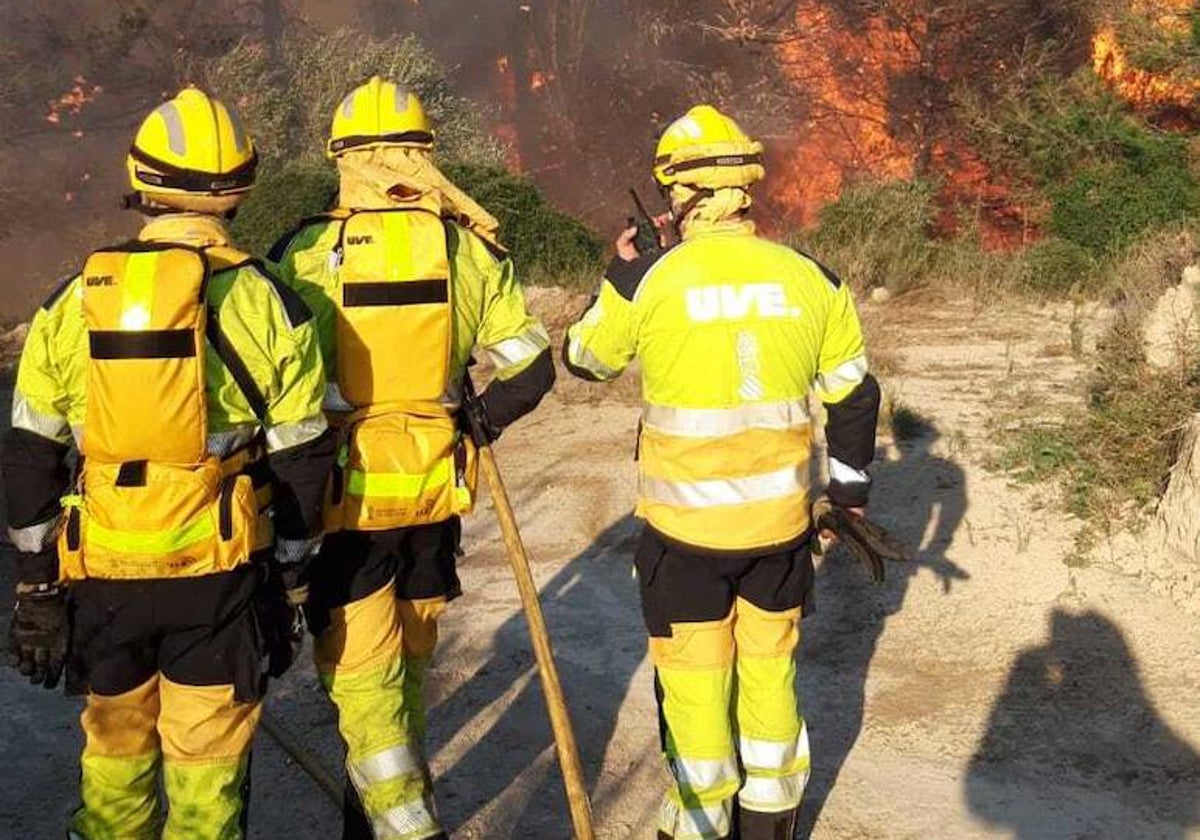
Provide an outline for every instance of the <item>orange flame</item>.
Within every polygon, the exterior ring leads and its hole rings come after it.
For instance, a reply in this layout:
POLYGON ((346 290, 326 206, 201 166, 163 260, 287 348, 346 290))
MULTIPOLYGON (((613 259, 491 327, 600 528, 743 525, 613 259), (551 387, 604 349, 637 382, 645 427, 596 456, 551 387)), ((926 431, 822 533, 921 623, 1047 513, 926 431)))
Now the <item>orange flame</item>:
POLYGON ((1181 81, 1164 74, 1158 74, 1133 66, 1126 51, 1120 42, 1114 26, 1104 26, 1094 37, 1092 44, 1092 58, 1094 71, 1108 86, 1130 105, 1142 111, 1151 111, 1167 108, 1176 108, 1188 111, 1196 110, 1200 104, 1200 80, 1181 81))
POLYGON ((73 81, 73 86, 66 91, 57 99, 49 102, 45 120, 52 124, 59 124, 65 116, 75 116, 81 113, 87 104, 93 101, 104 89, 99 85, 89 85, 86 78, 82 76, 76 76, 73 81))
POLYGON ((506 149, 505 162, 509 169, 519 172, 523 169, 520 151, 520 133, 514 119, 517 107, 517 84, 510 57, 506 55, 499 55, 495 61, 497 76, 497 94, 500 105, 500 122, 492 127, 506 149))
MULTIPOLYGON (((796 9, 796 30, 805 37, 775 47, 781 68, 792 79, 795 90, 812 104, 806 122, 786 127, 784 136, 770 143, 774 167, 787 174, 768 180, 769 197, 794 222, 806 227, 816 224, 821 206, 838 198, 850 178, 867 177, 886 181, 910 179, 918 175, 919 138, 895 131, 899 115, 892 112, 889 91, 894 79, 910 75, 920 66, 919 40, 923 32, 904 31, 901 24, 881 14, 867 17, 855 32, 837 24, 827 0, 801 0, 796 9)), ((939 227, 949 232, 961 225, 960 213, 968 211, 985 245, 994 248, 1012 247, 1037 234, 1030 231, 1026 210, 1013 202, 1010 188, 964 143, 936 136, 924 138, 930 167, 944 176, 939 227)), ((925 25, 918 19, 911 26, 925 25)))
POLYGON ((808 33, 803 41, 782 44, 776 49, 784 72, 792 78, 798 91, 805 91, 813 105, 809 121, 790 130, 783 143, 771 144, 787 177, 771 179, 771 199, 787 208, 794 221, 806 226, 814 224, 820 207, 838 197, 850 172, 888 179, 913 177, 912 154, 889 133, 886 99, 876 94, 887 89, 889 75, 915 61, 911 43, 878 18, 869 19, 859 35, 837 31, 827 4, 818 0, 802 0, 796 11, 797 30, 808 33))

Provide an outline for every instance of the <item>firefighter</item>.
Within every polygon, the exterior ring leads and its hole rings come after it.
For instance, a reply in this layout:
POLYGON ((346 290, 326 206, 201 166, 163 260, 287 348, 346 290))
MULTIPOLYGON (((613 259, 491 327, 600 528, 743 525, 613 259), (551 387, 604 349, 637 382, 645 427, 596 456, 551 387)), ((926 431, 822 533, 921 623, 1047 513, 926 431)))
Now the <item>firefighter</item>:
POLYGON ((493 436, 536 406, 553 383, 554 369, 546 330, 527 310, 513 267, 496 237, 497 221, 446 179, 433 163, 434 134, 418 97, 396 83, 374 77, 348 94, 335 109, 327 151, 340 170, 339 204, 332 212, 305 221, 270 253, 284 280, 295 288, 314 311, 330 381, 324 405, 343 435, 327 508, 328 535, 314 568, 310 621, 318 670, 339 712, 339 727, 347 747, 346 837, 412 838, 442 837, 422 745, 424 730, 423 680, 436 643, 438 616, 461 591, 456 568, 461 516, 472 508, 476 477, 475 453, 457 418, 473 347, 482 347, 495 370, 492 383, 480 397, 493 436))
POLYGON ((749 217, 750 187, 764 176, 761 146, 718 110, 701 104, 669 126, 659 141, 653 175, 669 200, 680 243, 660 255, 638 254, 635 227, 624 232, 592 306, 569 331, 563 355, 572 374, 594 381, 613 380, 636 358, 641 366, 644 408, 640 436, 638 516, 646 523, 634 556, 661 711, 663 748, 674 781, 661 806, 660 838, 791 838, 809 769, 808 737, 793 685, 800 612, 813 580, 809 488, 811 442, 808 397, 813 386, 826 409, 831 502, 861 514, 868 496, 880 388, 869 372, 851 290, 817 261, 757 235, 749 217))
POLYGON ((291 631, 321 532, 321 497, 334 452, 334 438, 321 411, 324 380, 312 316, 302 301, 254 260, 231 247, 224 223, 254 184, 255 147, 232 111, 194 87, 154 109, 139 127, 126 164, 134 193, 126 200, 146 221, 136 240, 97 251, 50 295, 32 321, 16 379, 11 429, 3 441, 2 461, 10 538, 18 550, 16 601, 9 637, 11 662, 34 683, 54 688, 67 662, 68 687, 88 691, 81 720, 86 739, 81 762, 82 801, 68 832, 75 838, 240 838, 244 835, 248 758, 264 687, 263 658, 279 673, 291 654, 291 631), (163 822, 158 795, 160 770, 169 808, 163 822), (68 469, 70 449, 78 449, 78 468, 68 469))

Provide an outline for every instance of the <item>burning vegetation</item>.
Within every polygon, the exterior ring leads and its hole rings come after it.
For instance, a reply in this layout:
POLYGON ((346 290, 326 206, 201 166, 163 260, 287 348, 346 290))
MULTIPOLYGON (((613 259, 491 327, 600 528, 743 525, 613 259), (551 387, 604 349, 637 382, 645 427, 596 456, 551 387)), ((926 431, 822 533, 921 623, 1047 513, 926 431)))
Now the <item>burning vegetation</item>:
POLYGON ((1176 130, 1194 129, 1200 125, 1200 11, 1191 0, 1141 0, 1133 5, 1132 14, 1122 19, 1103 23, 1092 39, 1092 63, 1094 71, 1110 89, 1139 112, 1163 127, 1176 130))
POLYGON ((254 126, 264 158, 319 160, 327 84, 412 69, 372 45, 411 35, 450 75, 418 74, 416 84, 432 99, 445 158, 500 165, 535 182, 558 206, 607 233, 626 216, 625 184, 649 190, 649 160, 657 132, 696 101, 710 101, 731 113, 767 145, 770 176, 759 192, 756 217, 776 234, 819 225, 822 208, 864 183, 928 181, 935 206, 927 226, 935 237, 969 234, 989 249, 1014 250, 1066 232, 1089 253, 1101 253, 1106 236, 1122 244, 1147 225, 1191 211, 1186 152, 1160 134, 1167 128, 1183 141, 1196 132, 1200 76, 1200 15, 1192 0, 606 0, 546 0, 538 3, 410 2, 394 5, 355 0, 334 7, 311 0, 277 3, 215 3, 195 21, 176 3, 157 4, 130 17, 98 4, 76 22, 27 0, 22 32, 72 32, 70 64, 60 63, 34 86, 26 68, 41 67, 35 41, 10 40, 11 71, 0 85, 0 118, 25 120, 14 134, 51 167, 79 167, 47 194, 72 195, 72 216, 109 207, 121 173, 95 164, 120 159, 128 140, 125 114, 142 110, 170 82, 203 81, 219 93, 228 85, 240 92, 227 98, 260 121, 254 126), (281 66, 299 65, 302 53, 318 61, 322 70, 300 75, 285 104, 303 95, 314 103, 284 106, 275 89, 281 66), (1138 217, 1099 225, 1077 220, 1113 213, 1111 196, 1145 189, 1155 187, 1136 203, 1138 217), (200 76, 196 67, 224 58, 221 74, 200 76), (313 39, 328 39, 327 55, 312 53, 313 39), (85 187, 78 173, 96 174, 85 187))

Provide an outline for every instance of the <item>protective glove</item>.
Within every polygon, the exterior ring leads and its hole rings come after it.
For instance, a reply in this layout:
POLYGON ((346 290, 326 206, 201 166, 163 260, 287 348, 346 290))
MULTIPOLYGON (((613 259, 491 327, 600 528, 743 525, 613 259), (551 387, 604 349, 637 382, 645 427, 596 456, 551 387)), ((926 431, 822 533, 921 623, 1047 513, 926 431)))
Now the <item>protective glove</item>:
POLYGON ((878 583, 885 579, 884 561, 908 561, 912 559, 910 550, 882 527, 861 516, 831 502, 828 498, 823 496, 813 504, 812 518, 819 531, 828 531, 834 533, 856 559, 868 568, 874 581, 878 583))
POLYGON ((305 631, 304 618, 298 604, 292 603, 290 593, 281 586, 278 576, 272 575, 270 579, 261 586, 256 598, 256 612, 262 633, 267 661, 267 676, 275 678, 283 676, 300 655, 305 631))
POLYGON ((311 539, 277 540, 275 561, 260 589, 258 611, 264 634, 268 661, 267 674, 271 677, 280 678, 299 657, 307 629, 302 606, 307 603, 309 574, 313 556, 319 548, 321 540, 319 536, 311 539))
POLYGON ((63 672, 70 640, 70 617, 65 588, 55 583, 18 583, 16 589, 16 600, 9 629, 8 650, 8 664, 30 679, 32 685, 43 685, 47 690, 56 688, 63 672))

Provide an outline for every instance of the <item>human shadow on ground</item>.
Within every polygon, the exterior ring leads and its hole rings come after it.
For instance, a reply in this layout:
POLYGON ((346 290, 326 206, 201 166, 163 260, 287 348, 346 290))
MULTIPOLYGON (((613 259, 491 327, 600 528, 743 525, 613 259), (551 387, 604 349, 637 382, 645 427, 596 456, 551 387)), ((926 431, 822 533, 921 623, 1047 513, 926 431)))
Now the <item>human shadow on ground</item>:
POLYGON ((897 443, 898 459, 876 459, 870 516, 915 550, 912 562, 887 564, 885 583, 873 587, 867 572, 858 566, 843 549, 835 549, 818 569, 814 613, 805 619, 798 682, 803 712, 808 724, 812 759, 811 774, 802 803, 796 837, 810 838, 845 762, 857 741, 864 719, 865 683, 881 636, 890 617, 903 608, 911 580, 924 569, 940 577, 945 595, 954 593, 953 583, 969 576, 945 555, 969 505, 965 471, 951 459, 933 453, 940 432, 929 421, 919 420, 906 440, 897 443))
MULTIPOLYGON (((541 589, 541 600, 553 641, 556 661, 577 737, 588 788, 595 793, 608 746, 614 734, 618 713, 629 691, 632 677, 646 656, 646 640, 641 621, 637 587, 630 570, 637 529, 632 516, 625 516, 598 536, 593 545, 566 563, 541 589)), ((483 710, 499 700, 521 680, 526 681, 485 734, 441 774, 437 794, 449 829, 463 824, 503 794, 515 780, 525 774, 554 743, 523 612, 515 613, 495 633, 492 654, 480 668, 430 711, 429 755, 434 755, 483 710)), ((510 800, 519 813, 504 819, 514 837, 564 836, 567 810, 556 759, 534 784, 535 789, 510 800)), ((452 649, 444 649, 437 656, 453 656, 452 649)))
POLYGON ((1184 840, 1200 825, 1200 756, 1162 720, 1142 687, 1136 663, 1118 627, 1097 612, 1074 614, 1056 608, 1051 615, 1048 642, 1019 654, 991 714, 989 725, 970 764, 965 793, 972 812, 991 825, 1007 827, 1018 840, 1048 840, 1052 838, 1126 838, 1184 840))

